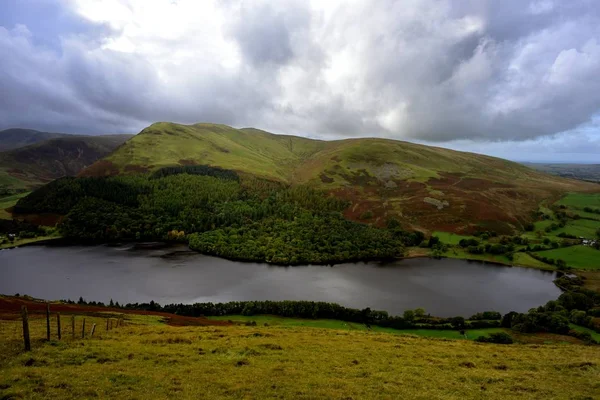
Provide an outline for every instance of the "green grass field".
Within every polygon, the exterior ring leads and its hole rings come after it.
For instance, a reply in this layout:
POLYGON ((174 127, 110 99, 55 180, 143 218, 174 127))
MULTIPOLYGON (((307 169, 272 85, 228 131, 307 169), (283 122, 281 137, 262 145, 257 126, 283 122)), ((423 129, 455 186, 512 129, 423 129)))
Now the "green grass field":
POLYGON ((581 332, 589 333, 593 339, 600 343, 600 333, 598 333, 588 328, 572 324, 569 324, 570 328, 576 331, 581 332))
POLYGON ((0 245, 0 249, 5 249, 17 247, 33 243, 44 241, 57 239, 61 238, 60 233, 54 233, 56 234, 45 236, 39 236, 35 238, 18 239, 13 242, 6 242, 0 245))
POLYGON ((530 256, 529 254, 516 252, 514 255, 513 261, 514 265, 530 267, 544 269, 552 269, 554 268, 530 256))
POLYGON ((440 241, 446 244, 454 245, 458 245, 461 239, 469 239, 473 238, 479 240, 481 240, 473 236, 469 236, 461 235, 449 232, 434 231, 432 235, 437 237, 441 240, 440 241))
POLYGON ((472 254, 463 249, 459 247, 449 248, 443 255, 444 257, 460 259, 467 259, 472 260, 492 262, 509 265, 513 265, 513 261, 509 260, 506 256, 502 255, 484 254, 472 254))
POLYGON ((600 251, 590 247, 581 245, 537 252, 538 255, 554 259, 561 259, 565 261, 568 266, 578 269, 593 270, 600 270, 600 251))
MULTIPOLYGON (((352 323, 336 320, 313 320, 281 317, 265 315, 249 316, 235 315, 237 316, 209 317, 209 319, 223 321, 232 321, 238 323, 244 323, 253 321, 260 325, 264 325, 282 327, 304 327, 334 329, 356 331, 369 331, 366 326, 363 324, 352 323)), ((370 331, 377 332, 405 335, 415 335, 423 337, 427 337, 453 339, 465 339, 458 331, 444 330, 412 329, 402 330, 372 326, 370 331)), ((499 332, 504 332, 506 330, 499 328, 468 330, 466 333, 467 337, 466 339, 473 340, 481 336, 487 336, 492 333, 499 332)))
POLYGON ((20 198, 24 197, 30 193, 28 192, 19 194, 0 198, 0 219, 11 219, 12 215, 5 210, 14 206, 20 198))
POLYGON ((600 221, 600 214, 592 213, 578 210, 577 213, 581 218, 584 218, 597 221, 600 221))
POLYGON ((0 187, 5 187, 13 189, 25 189, 27 186, 25 182, 21 180, 10 175, 4 168, 0 166, 0 187))
POLYGON ((595 238, 597 230, 600 229, 600 221, 595 221, 583 219, 577 220, 569 220, 565 227, 554 231, 550 232, 551 235, 556 236, 563 232, 578 237, 582 237, 590 239, 595 238))
POLYGON ((596 220, 580 219, 576 220, 570 219, 567 223, 565 227, 554 230, 549 232, 545 232, 545 229, 554 223, 558 222, 555 220, 547 220, 535 222, 534 227, 535 227, 533 232, 525 232, 524 236, 533 241, 539 241, 546 237, 555 240, 560 239, 557 235, 564 233, 578 237, 591 238, 589 239, 596 237, 596 232, 600 227, 600 220, 596 220), (541 231, 541 236, 537 233, 541 231))
POLYGON ((592 193, 569 193, 555 204, 564 205, 570 208, 581 209, 586 208, 584 207, 600 208, 600 193, 590 194, 592 193))

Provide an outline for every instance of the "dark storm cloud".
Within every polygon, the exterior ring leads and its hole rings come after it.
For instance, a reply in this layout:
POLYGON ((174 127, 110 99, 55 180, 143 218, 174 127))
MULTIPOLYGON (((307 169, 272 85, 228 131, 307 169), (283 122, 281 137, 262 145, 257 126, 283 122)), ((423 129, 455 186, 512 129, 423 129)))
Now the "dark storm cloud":
MULTIPOLYGON (((489 142, 530 140, 567 131, 589 124, 600 108, 600 9, 595 1, 508 0, 504 1, 360 0, 336 4, 298 1, 264 2, 229 0, 209 10, 189 0, 174 2, 173 7, 190 10, 183 21, 175 8, 165 10, 165 4, 123 0, 124 10, 109 11, 105 18, 92 18, 96 11, 83 13, 77 0, 66 2, 48 0, 8 1, 0 4, 0 53, 9 57, 0 57, 0 128, 15 126, 70 132, 135 132, 158 119, 187 123, 209 121, 241 126, 254 126, 280 132, 329 137, 376 136, 439 142, 465 140, 489 142), (160 6, 156 19, 145 20, 149 11, 160 6), (40 17, 40 10, 45 10, 55 24, 40 17)), ((596 131, 586 133, 594 144, 596 131)))
POLYGON ((278 65, 285 64, 291 61, 295 55, 294 40, 305 33, 310 21, 310 15, 307 9, 300 4, 289 3, 279 9, 275 3, 253 6, 247 3, 241 3, 239 12, 229 27, 230 33, 237 42, 245 59, 253 65, 259 67, 265 64, 274 64, 278 65))

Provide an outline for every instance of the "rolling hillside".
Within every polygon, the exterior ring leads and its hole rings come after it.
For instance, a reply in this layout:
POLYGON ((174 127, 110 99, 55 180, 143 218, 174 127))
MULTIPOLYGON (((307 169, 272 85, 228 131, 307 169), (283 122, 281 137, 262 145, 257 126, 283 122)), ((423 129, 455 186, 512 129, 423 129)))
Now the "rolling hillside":
POLYGON ((155 170, 161 167, 177 165, 211 165, 290 184, 308 184, 350 201, 351 205, 344 213, 350 219, 382 225, 391 217, 399 219, 405 227, 431 231, 436 229, 464 233, 472 232, 476 227, 503 232, 519 229, 543 200, 556 198, 566 192, 589 191, 600 191, 597 185, 559 178, 535 171, 520 164, 492 157, 385 139, 352 139, 333 141, 322 141, 292 136, 278 135, 255 129, 236 129, 223 125, 207 124, 183 125, 160 122, 152 125, 130 140, 113 153, 82 172, 86 176, 104 176, 155 170))
POLYGON ((29 321, 32 340, 32 352, 22 352, 21 322, 16 311, 0 310, 0 398, 54 399, 104 398, 119 399, 151 398, 204 399, 238 398, 261 399, 482 399, 592 399, 598 392, 598 347, 559 343, 561 336, 547 335, 541 339, 551 343, 501 345, 476 343, 466 340, 447 340, 359 330, 360 326, 339 323, 333 330, 296 326, 246 326, 195 318, 186 319, 103 310, 86 313, 84 309, 52 303, 51 341, 45 341, 46 329, 43 302, 38 313, 31 311, 29 321), (54 313, 57 308, 62 312, 62 339, 58 340, 54 313), (74 318, 76 335, 71 335, 70 316, 74 318), (109 329, 105 329, 107 318, 112 318, 109 329), (81 324, 86 318, 86 330, 81 324))
POLYGON ((59 177, 76 175, 83 169, 108 154, 132 136, 128 135, 84 136, 63 135, 60 137, 51 139, 16 149, 0 153, 0 189, 6 192, 25 191, 30 190, 59 177))
POLYGON ((51 139, 63 137, 67 137, 70 135, 59 133, 42 132, 36 130, 15 128, 13 129, 8 129, 0 131, 0 151, 6 151, 30 145, 51 139))

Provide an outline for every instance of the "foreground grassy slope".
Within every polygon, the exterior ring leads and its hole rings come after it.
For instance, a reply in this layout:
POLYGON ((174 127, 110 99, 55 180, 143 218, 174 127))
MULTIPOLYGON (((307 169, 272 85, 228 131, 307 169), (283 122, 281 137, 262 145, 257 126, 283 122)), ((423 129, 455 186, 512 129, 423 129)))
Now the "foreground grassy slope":
MULTIPOLYGON (((151 316, 127 319, 124 326, 106 332, 100 315, 87 321, 99 324, 94 337, 71 339, 66 326, 62 341, 34 341, 32 353, 20 352, 20 321, 4 321, 0 326, 0 394, 3 398, 60 399, 101 397, 119 399, 142 398, 245 398, 262 399, 273 398, 296 399, 367 398, 463 399, 468 398, 504 399, 555 398, 594 398, 600 390, 597 378, 600 371, 597 348, 577 345, 493 345, 367 332, 295 327, 249 327, 245 326, 199 327, 176 327, 164 325, 151 316)), ((43 336, 43 323, 35 324, 34 337, 43 336)))
POLYGON ((63 135, 63 137, 55 138, 8 151, 0 153, 0 189, 7 191, 16 191, 32 189, 59 177, 76 175, 84 168, 110 153, 132 136, 130 135, 83 136, 63 135))
POLYGON ((429 231, 437 229, 465 233, 472 232, 476 225, 486 229, 507 232, 520 228, 543 199, 556 198, 568 191, 600 191, 600 187, 589 183, 568 180, 540 173, 522 165, 497 158, 385 139, 353 139, 333 141, 321 141, 291 136, 277 135, 254 129, 235 129, 227 126, 210 124, 182 125, 161 122, 151 125, 110 155, 83 172, 86 176, 102 176, 155 170, 163 166, 205 164, 235 170, 239 172, 293 184, 311 184, 352 202, 345 214, 347 218, 382 225, 391 217, 399 218, 407 228, 419 228, 429 231))

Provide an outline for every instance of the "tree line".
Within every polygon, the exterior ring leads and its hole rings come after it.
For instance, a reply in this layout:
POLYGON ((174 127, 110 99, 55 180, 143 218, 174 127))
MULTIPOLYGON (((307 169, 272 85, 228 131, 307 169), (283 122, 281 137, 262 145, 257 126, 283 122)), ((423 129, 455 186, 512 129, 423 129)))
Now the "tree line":
POLYGON ((419 244, 424 236, 419 232, 405 232, 398 225, 388 230, 346 220, 340 213, 348 206, 346 202, 307 186, 290 186, 257 178, 240 178, 236 172, 207 166, 165 167, 151 174, 128 175, 108 177, 63 178, 52 182, 20 200, 14 208, 15 213, 53 213, 65 216, 58 228, 63 236, 83 241, 102 242, 130 240, 173 240, 188 241, 191 248, 201 252, 238 260, 263 261, 276 264, 333 263, 347 261, 392 259, 403 255, 404 246, 419 244))
MULTIPOLYGON (((460 316, 445 318, 431 316, 421 309, 405 311, 402 316, 391 316, 385 311, 378 311, 367 308, 361 310, 345 307, 334 303, 307 301, 238 301, 222 303, 169 304, 163 306, 153 301, 146 303, 129 303, 120 307, 131 310, 157 311, 186 316, 198 317, 243 315, 247 316, 260 315, 273 315, 293 318, 316 319, 332 319, 355 323, 385 327, 402 330, 407 329, 463 330, 502 327, 523 333, 547 332, 574 336, 590 343, 595 343, 590 335, 571 330, 568 324, 572 323, 600 332, 600 324, 596 321, 600 314, 600 294, 583 288, 581 278, 564 276, 557 279, 557 285, 566 290, 557 300, 550 301, 545 305, 534 308, 525 313, 510 312, 504 315, 493 311, 480 312, 467 319, 460 316)), ((80 297, 78 304, 104 305, 101 303, 88 303, 80 297)), ((491 339, 498 343, 502 343, 506 336, 491 339)))

